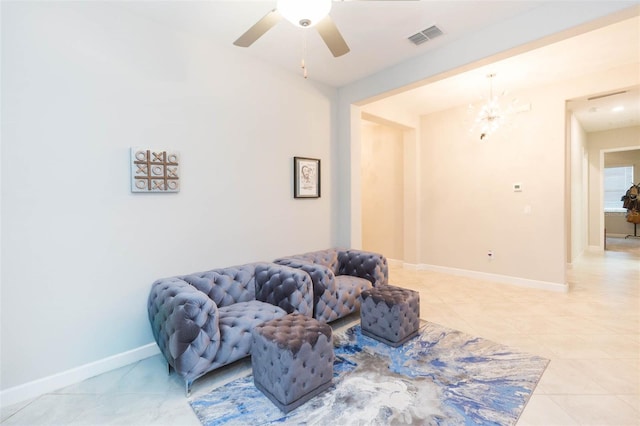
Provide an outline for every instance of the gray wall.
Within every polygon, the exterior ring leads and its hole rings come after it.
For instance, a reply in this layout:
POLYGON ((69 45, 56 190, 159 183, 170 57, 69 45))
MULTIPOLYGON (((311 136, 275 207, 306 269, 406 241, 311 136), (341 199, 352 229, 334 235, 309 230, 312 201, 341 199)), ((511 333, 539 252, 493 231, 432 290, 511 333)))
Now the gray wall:
POLYGON ((153 343, 146 312, 146 300, 151 282, 160 277, 261 260, 335 245, 332 154, 332 120, 336 91, 250 59, 239 49, 171 31, 168 27, 128 12, 125 2, 2 2, 2 231, 1 386, 3 390, 140 348, 153 343), (130 190, 129 147, 171 148, 181 152, 182 190, 177 194, 132 194, 130 190), (322 159, 322 198, 310 200, 292 199, 292 159, 295 155, 322 159))

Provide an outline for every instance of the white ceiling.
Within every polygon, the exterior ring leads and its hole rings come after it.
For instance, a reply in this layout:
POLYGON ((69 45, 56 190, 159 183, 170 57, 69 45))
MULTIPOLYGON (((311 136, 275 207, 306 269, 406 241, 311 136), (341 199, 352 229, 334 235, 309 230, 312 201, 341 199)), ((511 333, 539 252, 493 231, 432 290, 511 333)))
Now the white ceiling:
MULTIPOLYGON (((625 65, 634 64, 638 71, 638 80, 640 84, 640 17, 636 17, 521 54, 411 90, 371 103, 367 107, 412 111, 417 115, 423 115, 457 106, 469 104, 486 99, 489 89, 487 74, 494 74, 494 93, 511 92, 521 89, 533 88, 600 72, 606 72, 625 65)), ((621 87, 610 93, 586 94, 578 99, 570 100, 568 105, 587 132, 599 131, 615 128, 640 125, 640 91, 638 86, 630 87, 621 87), (611 96, 589 99, 617 92, 624 92, 611 96), (613 111, 614 107, 623 107, 622 111, 613 111)), ((507 93, 505 100, 510 99, 507 93)))
MULTIPOLYGON (((218 45, 224 45, 286 70, 301 74, 300 61, 304 55, 310 79, 336 87, 340 87, 446 44, 550 2, 536 0, 508 1, 477 0, 473 1, 334 1, 330 14, 351 49, 350 53, 338 58, 333 57, 315 30, 298 28, 283 20, 248 48, 232 46, 233 41, 276 6, 276 1, 183 1, 136 1, 121 3, 135 13, 157 21, 177 31, 193 33, 218 45), (416 47, 408 41, 407 37, 434 24, 444 32, 442 36, 416 47)), ((497 73, 496 86, 512 91, 612 68, 619 65, 640 62, 640 17, 566 40, 400 94, 385 100, 423 113, 476 101, 486 94, 486 73, 497 73)), ((587 132, 617 123, 640 124, 640 100, 637 90, 625 95, 601 99, 602 105, 593 105, 595 101, 571 103, 587 132), (610 107, 603 104, 615 99, 625 102, 625 112, 608 117, 603 113, 610 107), (596 112, 587 112, 595 106, 596 112)))
MULTIPOLYGON (((248 48, 234 47, 250 55, 293 72, 300 73, 300 62, 306 45, 305 59, 309 74, 309 78, 335 87, 340 87, 452 41, 472 34, 476 31, 532 9, 546 3, 539 0, 503 1, 484 0, 480 1, 426 1, 406 0, 384 1, 347 1, 333 1, 330 15, 351 49, 349 53, 338 58, 334 58, 314 28, 299 28, 284 20, 280 22, 248 48), (416 47, 406 39, 410 36, 435 24, 441 28, 445 35, 416 47)), ((228 46, 255 23, 276 6, 276 1, 271 0, 255 1, 235 0, 223 1, 133 1, 126 4, 129 9, 163 23, 179 31, 191 32, 228 46)))
POLYGON ((611 96, 597 99, 589 99, 596 96, 592 95, 586 96, 568 103, 568 107, 573 111, 576 117, 581 123, 585 131, 590 132, 606 130, 617 128, 633 126, 640 126, 640 88, 637 86, 612 92, 611 96))

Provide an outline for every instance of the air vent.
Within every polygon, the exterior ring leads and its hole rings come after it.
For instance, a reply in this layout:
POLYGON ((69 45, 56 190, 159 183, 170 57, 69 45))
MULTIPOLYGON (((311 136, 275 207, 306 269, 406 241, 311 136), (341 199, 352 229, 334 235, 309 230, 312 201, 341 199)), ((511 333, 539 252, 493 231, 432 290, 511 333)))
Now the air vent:
POLYGON ((433 39, 444 34, 437 26, 434 25, 413 35, 407 38, 415 45, 419 45, 425 42, 433 39))

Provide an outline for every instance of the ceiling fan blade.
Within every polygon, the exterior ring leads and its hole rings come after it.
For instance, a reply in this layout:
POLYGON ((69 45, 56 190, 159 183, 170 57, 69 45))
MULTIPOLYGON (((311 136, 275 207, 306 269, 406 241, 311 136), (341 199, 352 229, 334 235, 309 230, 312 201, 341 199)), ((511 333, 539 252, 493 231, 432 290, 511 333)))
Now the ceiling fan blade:
POLYGON ((248 47, 279 22, 282 17, 275 9, 268 13, 255 24, 234 42, 233 44, 240 47, 248 47))
POLYGON ((321 37, 332 53, 334 57, 339 57, 351 51, 330 16, 327 16, 315 25, 321 37))

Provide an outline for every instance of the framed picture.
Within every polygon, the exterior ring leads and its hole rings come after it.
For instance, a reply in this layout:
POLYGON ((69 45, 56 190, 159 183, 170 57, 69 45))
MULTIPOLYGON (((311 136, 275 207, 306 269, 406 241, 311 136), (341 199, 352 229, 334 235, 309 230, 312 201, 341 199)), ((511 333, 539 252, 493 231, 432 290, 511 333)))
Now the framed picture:
POLYGON ((294 198, 319 198, 321 195, 321 175, 320 160, 318 159, 299 157, 294 157, 294 198))

